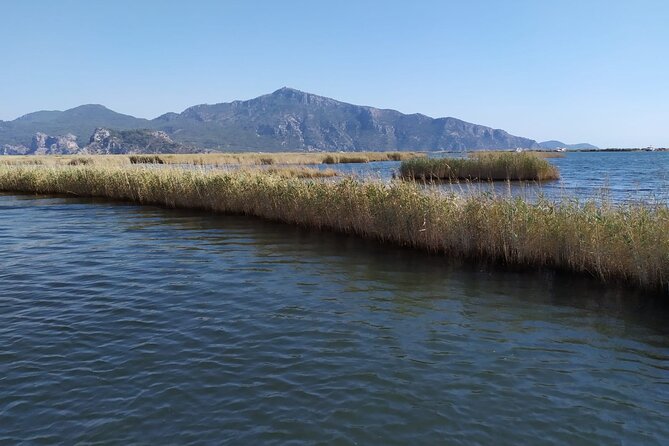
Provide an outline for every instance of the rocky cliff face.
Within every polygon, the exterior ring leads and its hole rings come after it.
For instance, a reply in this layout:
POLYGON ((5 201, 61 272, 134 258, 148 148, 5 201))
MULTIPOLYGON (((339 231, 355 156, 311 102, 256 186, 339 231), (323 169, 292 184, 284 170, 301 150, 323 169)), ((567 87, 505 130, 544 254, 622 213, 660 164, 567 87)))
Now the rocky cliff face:
POLYGON ((18 145, 4 144, 0 149, 0 155, 25 155, 31 153, 30 148, 22 145, 18 145))
POLYGON ((79 152, 80 148, 77 142, 77 137, 72 134, 68 134, 61 136, 50 136, 44 133, 38 132, 33 137, 30 146, 30 152, 38 155, 53 154, 71 154, 79 152))
POLYGON ((77 136, 70 134, 59 136, 52 136, 39 132, 34 135, 29 146, 6 144, 0 147, 0 155, 24 155, 28 154, 45 155, 92 154, 158 153, 182 153, 195 152, 193 148, 174 141, 166 133, 161 131, 144 129, 136 130, 120 131, 97 127, 91 136, 87 145, 81 148, 77 143, 77 136))
POLYGON ((165 132, 152 130, 133 130, 119 131, 102 128, 97 128, 90 137, 89 144, 84 148, 83 152, 93 154, 114 154, 137 153, 179 153, 193 151, 193 149, 177 142, 173 141, 165 132))

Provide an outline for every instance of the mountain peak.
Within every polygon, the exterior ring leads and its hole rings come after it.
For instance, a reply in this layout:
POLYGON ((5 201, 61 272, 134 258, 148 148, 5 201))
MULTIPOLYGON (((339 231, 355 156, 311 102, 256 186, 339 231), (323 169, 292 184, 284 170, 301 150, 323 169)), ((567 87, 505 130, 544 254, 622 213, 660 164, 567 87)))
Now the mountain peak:
POLYGON ((82 110, 106 110, 104 111, 111 110, 109 109, 103 105, 99 104, 85 104, 78 106, 67 110, 67 111, 82 110))
POLYGON ((312 94, 296 89, 288 87, 283 87, 273 92, 270 96, 272 97, 294 99, 300 99, 313 96, 317 96, 312 94))
MULTIPOLYGON (((460 150, 526 148, 538 148, 537 142, 527 138, 517 137, 501 130, 469 123, 453 118, 433 118, 418 114, 407 115, 396 111, 356 105, 285 86, 273 92, 252 99, 210 105, 204 104, 192 106, 180 113, 169 113, 150 121, 117 113, 99 104, 87 104, 62 112, 40 112, 16 122, 3 123, 0 143, 28 146, 35 132, 53 135, 75 134, 81 141, 100 127, 117 131, 128 131, 127 135, 130 139, 144 135, 129 130, 143 129, 166 132, 175 142, 204 149, 273 151, 278 150, 460 150)), ((158 146, 139 145, 141 150, 159 150, 158 146)))
POLYGON ((273 92, 272 95, 278 95, 290 93, 293 94, 297 93, 302 94, 309 94, 305 92, 297 89, 295 89, 290 87, 284 86, 273 92))
POLYGON ((61 118, 65 115, 96 114, 103 113, 116 113, 100 104, 85 104, 64 111, 54 110, 44 110, 27 114, 15 119, 19 122, 46 122, 56 120, 61 118))

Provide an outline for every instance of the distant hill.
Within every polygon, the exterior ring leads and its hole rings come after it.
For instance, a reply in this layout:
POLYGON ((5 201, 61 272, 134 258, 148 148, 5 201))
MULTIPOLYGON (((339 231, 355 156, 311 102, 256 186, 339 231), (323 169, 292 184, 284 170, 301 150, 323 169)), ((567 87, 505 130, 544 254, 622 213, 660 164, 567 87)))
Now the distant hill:
POLYGON ((554 140, 547 141, 541 142, 540 141, 539 146, 543 149, 556 149, 560 148, 575 149, 598 149, 598 147, 587 143, 571 144, 567 144, 560 141, 554 140))
MULTIPOLYGON (((193 106, 180 113, 168 113, 152 120, 142 119, 114 112, 101 105, 85 105, 64 111, 41 111, 25 115, 13 121, 0 121, 0 153, 34 153, 36 134, 50 135, 51 143, 61 137, 62 143, 54 143, 57 151, 62 147, 69 153, 77 146, 81 150, 90 143, 88 139, 99 127, 114 132, 143 129, 162 132, 172 143, 165 142, 165 151, 202 149, 252 151, 318 150, 327 151, 396 150, 457 150, 539 148, 539 144, 532 139, 515 136, 501 130, 466 122, 452 117, 435 119, 421 114, 404 114, 397 111, 350 104, 289 88, 282 88, 274 92, 249 100, 210 105, 206 104, 193 106)), ((112 146, 119 150, 132 146, 132 150, 156 150, 157 138, 150 144, 112 146)), ((120 138, 132 137, 128 134, 120 138)))
POLYGON ((29 145, 33 137, 38 132, 56 136, 70 134, 76 136, 79 142, 84 141, 93 133, 96 128, 102 127, 120 130, 147 128, 151 127, 149 120, 137 118, 112 111, 101 105, 84 105, 64 111, 41 111, 25 115, 13 121, 7 122, 0 121, 0 145, 6 144, 15 145, 29 145))
POLYGON ((494 148, 506 149, 518 147, 531 148, 539 147, 534 140, 511 135, 504 131, 469 123, 453 118, 434 119, 420 114, 405 115, 397 111, 354 105, 289 88, 282 88, 273 93, 249 100, 211 105, 199 105, 187 109, 182 113, 164 115, 153 121, 154 125, 179 139, 204 147, 227 150, 340 150, 349 151, 372 150, 457 150, 494 148))

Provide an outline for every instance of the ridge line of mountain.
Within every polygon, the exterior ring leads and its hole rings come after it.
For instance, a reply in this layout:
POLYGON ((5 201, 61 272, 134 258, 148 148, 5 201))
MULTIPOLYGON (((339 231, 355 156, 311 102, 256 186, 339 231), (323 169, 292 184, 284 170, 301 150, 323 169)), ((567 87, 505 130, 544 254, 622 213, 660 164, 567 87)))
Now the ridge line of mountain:
MULTIPOLYGON (((427 150, 534 149, 541 148, 541 144, 532 139, 512 135, 503 130, 466 122, 452 117, 433 118, 419 113, 405 114, 395 110, 356 105, 286 87, 252 99, 213 104, 201 104, 189 107, 180 113, 169 112, 150 120, 118 113, 98 104, 87 104, 63 111, 44 110, 26 114, 12 121, 0 121, 0 153, 76 153, 85 150, 93 141, 93 135, 86 146, 79 144, 102 128, 114 133, 114 151, 121 152, 150 150, 136 143, 150 141, 151 150, 155 149, 158 141, 164 141, 169 151, 218 150, 257 151, 306 151, 427 150), (139 137, 139 130, 144 131, 143 137, 139 137), (123 134, 132 130, 136 133, 123 134)), ((554 145, 560 141, 547 141, 554 145)))

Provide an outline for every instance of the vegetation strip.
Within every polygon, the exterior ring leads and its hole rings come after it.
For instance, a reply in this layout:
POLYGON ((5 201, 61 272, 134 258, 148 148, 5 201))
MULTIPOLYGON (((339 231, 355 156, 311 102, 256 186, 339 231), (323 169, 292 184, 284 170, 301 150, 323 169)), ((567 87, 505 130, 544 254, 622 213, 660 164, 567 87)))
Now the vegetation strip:
POLYGON ((540 156, 534 153, 499 152, 499 153, 485 152, 476 154, 469 158, 416 158, 403 161, 400 167, 399 176, 403 179, 429 181, 454 181, 458 180, 481 181, 540 181, 555 180, 559 178, 559 172, 557 168, 540 156))
POLYGON ((77 165, 84 164, 107 165, 152 164, 219 166, 238 165, 271 165, 284 164, 307 165, 347 163, 364 163, 378 161, 400 161, 418 157, 426 157, 424 153, 408 152, 359 152, 337 153, 323 152, 309 153, 305 152, 299 153, 282 152, 280 153, 219 153, 197 154, 147 154, 125 155, 74 155, 10 156, 0 157, 0 164, 13 165, 31 164, 36 165, 77 165))
POLYGON ((645 288, 667 290, 669 275, 669 210, 668 206, 612 205, 567 201, 557 204, 546 201, 531 204, 519 198, 446 195, 424 189, 412 182, 385 183, 347 178, 334 182, 288 178, 269 172, 246 172, 165 168, 76 166, 0 166, 0 190, 10 192, 52 193, 100 197, 180 208, 194 208, 226 213, 239 213, 316 228, 324 228, 454 256, 464 256, 535 267, 545 266, 593 275, 604 281, 624 281, 645 288))

